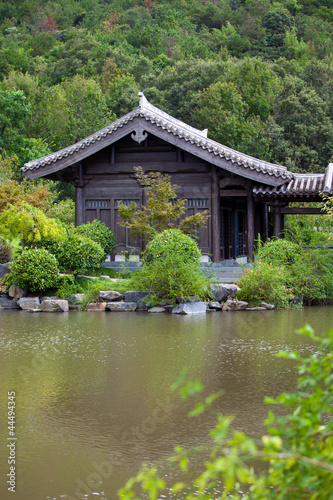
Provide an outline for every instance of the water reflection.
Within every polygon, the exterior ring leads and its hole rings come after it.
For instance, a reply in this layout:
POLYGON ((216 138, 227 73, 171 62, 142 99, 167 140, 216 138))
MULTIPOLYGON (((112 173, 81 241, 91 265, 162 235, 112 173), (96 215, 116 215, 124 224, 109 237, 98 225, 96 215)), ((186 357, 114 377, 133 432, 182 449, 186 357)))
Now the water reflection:
MULTIPOLYGON (((236 415, 235 426, 257 437, 268 409, 262 402, 265 395, 275 395, 285 390, 293 390, 296 379, 293 364, 287 360, 274 358, 274 354, 285 347, 306 352, 315 348, 309 339, 295 335, 294 330, 309 322, 319 334, 332 327, 332 307, 290 311, 231 313, 214 313, 195 317, 153 316, 145 314, 86 313, 60 314, 33 314, 4 311, 0 312, 0 345, 1 407, 7 409, 7 391, 15 390, 17 403, 18 477, 16 499, 23 500, 74 498, 96 498, 115 499, 117 490, 131 474, 135 473, 142 461, 152 462, 171 452, 175 443, 190 447, 207 442, 206 434, 213 421, 211 416, 203 416, 190 423, 187 418, 188 404, 183 405, 168 391, 183 367, 187 365, 191 377, 199 377, 205 384, 209 393, 224 389, 224 396, 217 402, 217 408, 224 413, 236 415)), ((11 498, 3 480, 7 473, 7 449, 2 445, 0 452, 1 499, 11 498)), ((1 429, 6 429, 6 412, 1 412, 1 429)))

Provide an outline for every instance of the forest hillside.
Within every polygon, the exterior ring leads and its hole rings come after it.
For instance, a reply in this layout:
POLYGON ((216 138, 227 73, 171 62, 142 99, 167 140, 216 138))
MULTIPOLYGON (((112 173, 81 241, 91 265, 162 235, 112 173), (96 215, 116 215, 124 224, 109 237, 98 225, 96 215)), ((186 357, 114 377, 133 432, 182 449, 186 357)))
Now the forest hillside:
POLYGON ((0 147, 2 168, 17 169, 25 162, 64 147, 85 137, 138 106, 138 91, 143 90, 149 101, 174 116, 198 128, 208 128, 209 137, 238 150, 265 160, 285 165, 294 172, 323 171, 333 156, 333 1, 328 0, 171 0, 7 0, 0 3, 0 147))

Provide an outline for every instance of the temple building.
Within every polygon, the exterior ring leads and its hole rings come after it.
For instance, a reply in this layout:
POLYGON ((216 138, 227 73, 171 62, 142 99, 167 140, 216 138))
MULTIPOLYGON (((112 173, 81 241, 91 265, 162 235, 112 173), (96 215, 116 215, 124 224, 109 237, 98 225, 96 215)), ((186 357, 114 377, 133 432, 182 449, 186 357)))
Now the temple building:
POLYGON ((149 103, 141 91, 139 97, 139 107, 101 130, 69 147, 25 164, 22 171, 25 176, 32 179, 41 177, 70 183, 76 187, 76 225, 97 219, 105 223, 117 237, 118 246, 117 253, 130 247, 138 252, 143 250, 143 243, 132 238, 127 229, 119 225, 118 207, 120 202, 127 204, 134 200, 139 206, 145 204, 144 193, 134 175, 134 166, 141 166, 146 172, 157 171, 169 174, 173 183, 178 185, 177 196, 187 200, 187 215, 206 210, 210 212, 206 227, 200 229, 198 243, 203 253, 210 254, 214 262, 246 256, 252 257, 255 243, 259 233, 264 241, 270 236, 280 237, 284 229, 284 214, 305 213, 318 213, 319 209, 304 206, 303 202, 321 202, 321 194, 331 195, 333 190, 333 164, 329 164, 323 174, 301 174, 290 172, 286 167, 266 162, 231 149, 208 138, 206 130, 200 131, 171 116, 149 103), (292 202, 302 202, 302 207, 289 207, 292 202))

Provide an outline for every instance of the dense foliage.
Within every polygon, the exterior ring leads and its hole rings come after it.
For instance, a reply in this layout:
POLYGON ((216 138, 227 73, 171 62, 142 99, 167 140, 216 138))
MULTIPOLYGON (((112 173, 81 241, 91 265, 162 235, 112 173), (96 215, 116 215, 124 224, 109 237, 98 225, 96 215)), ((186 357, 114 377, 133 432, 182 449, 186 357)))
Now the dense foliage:
POLYGON ((262 0, 114 0, 97 2, 92 0, 62 0, 56 1, 26 0, 18 2, 8 0, 0 4, 0 148, 7 158, 16 158, 18 167, 24 162, 66 146, 94 132, 138 105, 137 91, 143 90, 150 101, 175 116, 197 127, 208 128, 210 137, 237 149, 261 158, 283 164, 296 171, 319 171, 326 167, 333 154, 332 90, 333 80, 333 10, 331 1, 262 0))
MULTIPOLYGON (((288 358, 290 363, 297 359, 299 376, 296 393, 283 393, 275 399, 267 398, 266 403, 282 406, 285 411, 280 417, 270 410, 265 424, 266 432, 259 441, 252 439, 242 432, 231 429, 232 417, 218 414, 216 426, 211 429, 206 441, 206 446, 199 446, 195 449, 187 450, 177 445, 173 455, 153 466, 144 465, 138 475, 130 479, 119 492, 119 498, 126 500, 134 499, 180 498, 184 500, 191 500, 195 498, 206 500, 214 498, 242 500, 284 500, 315 499, 328 500, 332 498, 333 465, 332 459, 333 447, 333 422, 332 415, 333 393, 332 376, 333 364, 333 329, 323 338, 316 337, 309 326, 300 331, 320 343, 317 351, 307 356, 292 351, 280 353, 280 357, 288 358), (191 469, 193 454, 210 451, 210 456, 202 465, 202 473, 191 469), (177 481, 170 482, 170 478, 177 477, 177 481)), ((182 399, 192 398, 198 402, 189 415, 195 417, 205 411, 210 410, 213 403, 220 394, 215 394, 205 397, 200 395, 204 386, 198 381, 188 382, 184 372, 173 388, 179 389, 182 399)))
POLYGON ((21 255, 12 263, 10 274, 10 280, 22 288, 31 291, 29 292, 44 291, 49 288, 56 287, 58 283, 59 273, 59 268, 56 258, 45 249, 29 249, 23 251, 21 255))
POLYGON ((32 245, 35 249, 35 245, 42 240, 59 243, 65 239, 65 231, 63 227, 53 219, 48 218, 42 210, 24 202, 15 205, 11 205, 3 211, 0 217, 0 234, 9 239, 20 237, 23 250, 26 243, 32 245))
MULTIPOLYGON (((322 303, 333 300, 333 250, 328 247, 316 248, 309 248, 286 239, 270 240, 264 245, 259 245, 255 261, 250 268, 246 269, 238 284, 242 289, 237 295, 238 299, 246 300, 252 305, 258 305, 262 301, 268 301, 278 306, 284 307, 288 305, 305 303, 309 305, 313 302, 322 303)), ((310 230, 311 224, 305 232, 305 236, 310 230)))
POLYGON ((60 268, 65 271, 70 271, 75 275, 84 273, 100 265, 104 257, 104 251, 101 246, 90 238, 73 233, 70 233, 63 243, 62 243, 56 256, 59 263, 60 268))
POLYGON ((90 223, 85 224, 81 225, 76 228, 76 233, 83 236, 87 237, 96 242, 101 246, 104 251, 104 259, 106 259, 116 247, 116 240, 115 236, 111 231, 105 224, 97 220, 95 220, 90 223))
POLYGON ((0 264, 9 262, 12 260, 13 252, 12 254, 12 249, 9 243, 8 243, 4 240, 0 238, 0 264))
POLYGON ((190 236, 183 234, 179 229, 170 229, 157 234, 147 246, 143 259, 143 267, 137 272, 133 278, 133 285, 136 289, 149 291, 156 294, 158 298, 166 298, 174 301, 177 299, 187 299, 191 296, 206 297, 207 293, 207 288, 209 280, 202 271, 200 267, 200 252, 194 240, 190 236))

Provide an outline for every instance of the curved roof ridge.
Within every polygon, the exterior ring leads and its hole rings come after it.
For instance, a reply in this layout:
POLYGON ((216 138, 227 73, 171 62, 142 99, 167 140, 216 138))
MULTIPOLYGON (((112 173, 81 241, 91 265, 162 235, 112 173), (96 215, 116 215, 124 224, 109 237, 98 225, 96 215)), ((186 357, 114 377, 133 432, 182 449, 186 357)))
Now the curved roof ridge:
POLYGON ((142 91, 139 94, 139 106, 119 119, 80 141, 63 149, 27 163, 22 168, 23 172, 40 168, 57 162, 86 148, 105 138, 137 117, 141 117, 158 127, 192 144, 196 147, 207 151, 210 155, 222 158, 246 169, 259 172, 259 173, 284 180, 293 179, 295 174, 291 172, 284 166, 267 162, 243 153, 223 145, 211 139, 207 138, 207 129, 201 131, 175 118, 151 104, 146 98, 142 91))

